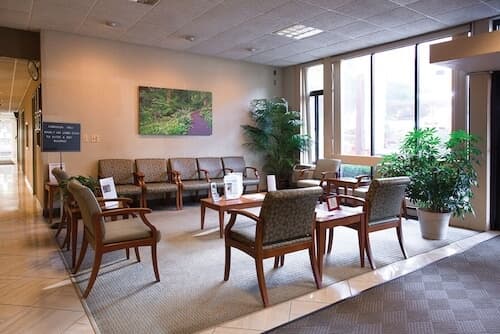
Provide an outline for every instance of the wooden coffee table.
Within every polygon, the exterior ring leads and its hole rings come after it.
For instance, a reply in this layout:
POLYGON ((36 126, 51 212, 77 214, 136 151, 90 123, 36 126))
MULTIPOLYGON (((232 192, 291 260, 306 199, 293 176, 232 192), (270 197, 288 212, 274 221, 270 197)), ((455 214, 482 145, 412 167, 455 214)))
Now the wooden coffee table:
POLYGON ((318 206, 316 212, 316 221, 315 225, 317 244, 317 258, 320 277, 322 280, 323 266, 323 259, 325 251, 326 237, 326 231, 331 228, 342 226, 359 225, 358 234, 358 239, 360 258, 361 267, 364 267, 364 254, 366 246, 365 231, 365 215, 361 207, 354 207, 340 206, 340 209, 331 211, 327 211, 323 204, 318 206))
POLYGON ((218 211, 219 216, 219 220, 220 238, 223 238, 224 222, 224 215, 225 211, 232 209, 243 209, 248 208, 257 207, 261 206, 265 197, 266 193, 257 193, 244 195, 237 199, 226 200, 223 196, 219 201, 215 201, 211 198, 207 198, 201 199, 201 229, 204 229, 205 214, 206 208, 209 208, 218 211))

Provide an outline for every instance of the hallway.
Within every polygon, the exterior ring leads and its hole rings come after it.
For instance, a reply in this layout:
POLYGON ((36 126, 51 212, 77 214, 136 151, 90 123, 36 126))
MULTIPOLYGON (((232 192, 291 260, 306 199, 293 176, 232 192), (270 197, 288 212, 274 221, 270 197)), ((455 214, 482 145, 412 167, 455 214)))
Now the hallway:
POLYGON ((54 231, 49 229, 48 225, 41 216, 41 209, 37 200, 32 196, 30 188, 26 186, 23 175, 18 172, 16 165, 0 165, 0 236, 0 333, 63 333, 67 334, 86 333, 94 333, 83 307, 65 269, 52 235, 54 231))

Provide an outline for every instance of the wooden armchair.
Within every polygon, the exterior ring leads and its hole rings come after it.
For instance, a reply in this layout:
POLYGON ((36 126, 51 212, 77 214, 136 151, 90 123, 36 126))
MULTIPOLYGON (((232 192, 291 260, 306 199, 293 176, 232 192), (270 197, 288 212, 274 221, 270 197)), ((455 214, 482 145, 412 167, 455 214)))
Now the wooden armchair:
POLYGON ((98 177, 100 178, 113 177, 115 185, 116 191, 119 197, 137 197, 139 201, 139 206, 144 207, 146 206, 145 200, 146 196, 146 189, 144 185, 144 175, 134 171, 134 161, 130 159, 103 159, 98 161, 98 177))
MULTIPOLYGON (((372 259, 372 254, 369 237, 368 233, 390 228, 396 228, 399 244, 405 259, 407 258, 407 254, 404 248, 401 219, 406 187, 411 180, 407 177, 393 177, 389 178, 383 178, 375 179, 371 182, 367 193, 365 199, 347 195, 336 195, 340 198, 346 198, 357 202, 363 206, 363 209, 366 214, 366 225, 364 239, 365 239, 366 251, 371 268, 375 269, 376 267, 372 259)), ((330 231, 330 238, 333 238, 333 231, 330 231)), ((357 229, 360 227, 353 226, 357 229)))
POLYGON ((275 257, 275 267, 277 267, 280 258, 284 260, 284 254, 307 249, 317 289, 321 287, 321 280, 319 276, 315 250, 315 236, 314 232, 315 222, 315 208, 318 198, 322 194, 322 189, 318 187, 311 188, 299 189, 281 190, 267 193, 262 206, 259 216, 243 210, 229 210, 231 217, 229 222, 225 229, 225 263, 224 282, 229 279, 231 256, 231 247, 239 249, 255 259, 257 278, 262 299, 264 306, 268 306, 269 302, 263 269, 263 259, 275 257), (235 223, 239 214, 255 221, 255 225, 247 227, 240 227, 235 223))
POLYGON ((225 174, 234 172, 241 173, 243 177, 243 181, 244 193, 247 186, 256 186, 256 192, 259 192, 260 176, 257 168, 246 165, 245 161, 243 156, 227 156, 227 157, 221 157, 223 165, 225 174))
POLYGON ((139 246, 150 246, 151 248, 153 267, 155 275, 156 281, 160 280, 157 262, 157 253, 156 244, 161 238, 161 233, 146 219, 145 214, 152 211, 146 208, 127 208, 103 211, 92 191, 75 180, 68 181, 68 190, 75 199, 78 204, 84 224, 84 232, 82 245, 77 263, 73 273, 77 272, 82 262, 89 244, 93 247, 95 253, 93 266, 88 285, 83 294, 83 298, 87 297, 95 282, 100 266, 103 254, 109 252, 121 249, 125 249, 134 248, 137 259, 140 263, 139 246), (124 219, 117 219, 118 217, 138 214, 140 218, 124 219), (116 220, 105 222, 105 217, 109 217, 116 220))
POLYGON ((335 159, 318 159, 315 167, 308 169, 304 169, 300 171, 297 177, 298 178, 296 183, 298 188, 310 187, 315 186, 321 186, 325 190, 327 185, 326 178, 335 178, 339 176, 339 172, 341 163, 341 160, 335 159))
POLYGON ((209 184, 206 179, 200 179, 196 158, 169 158, 169 169, 172 174, 177 178, 179 184, 180 198, 180 208, 183 209, 183 195, 184 191, 194 191, 197 197, 199 191, 203 190, 208 192, 209 188, 209 184))
POLYGON ((215 182, 218 188, 224 188, 224 170, 221 159, 217 157, 202 157, 197 159, 198 167, 200 179, 204 179, 208 183, 215 182))

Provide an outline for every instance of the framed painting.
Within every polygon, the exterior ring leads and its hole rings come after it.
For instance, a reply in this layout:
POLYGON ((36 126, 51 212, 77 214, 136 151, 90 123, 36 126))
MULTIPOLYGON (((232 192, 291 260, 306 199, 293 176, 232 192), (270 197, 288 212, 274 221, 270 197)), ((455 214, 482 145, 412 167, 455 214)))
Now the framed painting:
POLYGON ((212 93, 208 92, 139 86, 139 134, 144 135, 185 135, 206 136, 212 134, 212 93))

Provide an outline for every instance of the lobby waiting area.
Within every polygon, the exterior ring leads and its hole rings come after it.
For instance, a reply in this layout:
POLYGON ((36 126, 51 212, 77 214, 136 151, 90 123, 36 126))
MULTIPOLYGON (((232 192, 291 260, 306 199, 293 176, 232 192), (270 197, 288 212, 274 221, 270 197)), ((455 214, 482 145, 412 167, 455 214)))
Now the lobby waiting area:
POLYGON ((244 334, 267 333, 402 333, 492 334, 500 332, 500 286, 499 159, 494 155, 500 144, 500 49, 500 5, 498 1, 354 0, 179 1, 175 0, 73 1, 0 1, 0 295, 0 333, 155 333, 244 334))

